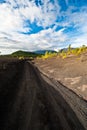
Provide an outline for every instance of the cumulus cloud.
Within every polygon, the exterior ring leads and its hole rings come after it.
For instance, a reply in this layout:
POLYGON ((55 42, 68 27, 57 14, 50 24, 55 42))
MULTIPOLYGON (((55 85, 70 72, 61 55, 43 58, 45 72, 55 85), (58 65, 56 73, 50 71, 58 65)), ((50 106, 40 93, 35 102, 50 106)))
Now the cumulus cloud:
POLYGON ((87 10, 86 6, 79 7, 73 6, 75 5, 70 5, 69 0, 65 1, 67 6, 66 10, 61 10, 61 5, 58 0, 52 0, 54 1, 48 0, 43 0, 39 1, 31 0, 33 1, 27 0, 5 0, 5 2, 0 4, 0 51, 2 51, 2 54, 6 49, 8 50, 4 52, 11 52, 15 50, 21 50, 19 49, 30 51, 38 50, 43 49, 56 49, 64 47, 68 45, 68 44, 72 44, 74 46, 83 44, 87 44, 86 41, 87 25, 87 21, 86 23, 87 17, 87 10), (36 33, 31 33, 33 24, 35 24, 38 30, 38 27, 42 27, 42 29, 37 31, 36 33), (72 27, 72 30, 68 29, 72 27))

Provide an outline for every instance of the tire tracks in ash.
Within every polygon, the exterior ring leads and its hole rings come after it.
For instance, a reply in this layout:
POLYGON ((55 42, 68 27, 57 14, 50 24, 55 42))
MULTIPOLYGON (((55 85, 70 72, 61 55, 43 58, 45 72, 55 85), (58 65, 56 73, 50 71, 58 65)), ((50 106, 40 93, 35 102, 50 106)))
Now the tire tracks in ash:
MULTIPOLYGON (((81 106, 82 104, 83 106, 82 100, 76 109, 75 105, 75 100, 69 100, 69 93, 73 95, 71 92, 67 92, 60 84, 56 83, 47 77, 40 73, 38 69, 28 61, 21 61, 21 63, 19 62, 14 65, 15 70, 14 74, 10 76, 10 74, 9 77, 9 82, 6 81, 6 79, 3 80, 0 88, 0 96, 2 96, 2 98, 0 101, 0 106, 2 105, 1 109, 0 110, 0 115, 3 114, 0 118, 2 125, 0 125, 0 129, 3 130, 87 130, 86 126, 87 122, 87 120, 83 119, 86 118, 86 114, 81 116, 81 120, 78 114, 79 114, 78 110, 80 110, 81 106)), ((14 72, 9 71, 8 74, 9 74, 13 73, 14 72)), ((12 64, 8 66, 12 67, 12 64)), ((86 102, 85 105, 87 105, 86 102)))

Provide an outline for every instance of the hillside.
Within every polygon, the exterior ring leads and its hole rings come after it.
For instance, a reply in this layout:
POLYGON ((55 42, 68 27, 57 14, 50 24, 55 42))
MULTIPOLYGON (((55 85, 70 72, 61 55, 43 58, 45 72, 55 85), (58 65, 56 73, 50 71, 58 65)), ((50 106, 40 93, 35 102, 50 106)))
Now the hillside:
POLYGON ((18 51, 17 51, 11 54, 11 56, 18 57, 30 57, 34 58, 40 55, 33 52, 20 51, 22 50, 18 51))

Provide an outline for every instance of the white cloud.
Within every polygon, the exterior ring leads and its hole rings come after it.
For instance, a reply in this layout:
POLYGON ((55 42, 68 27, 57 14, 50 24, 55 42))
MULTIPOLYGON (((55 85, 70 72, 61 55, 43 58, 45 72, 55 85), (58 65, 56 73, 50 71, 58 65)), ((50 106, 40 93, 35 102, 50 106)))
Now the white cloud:
MULTIPOLYGON (((60 10, 61 8, 59 4, 58 5, 58 0, 54 0, 54 4, 48 0, 42 0, 42 5, 38 4, 38 7, 35 3, 35 0, 30 1, 26 0, 6 0, 6 3, 0 4, 0 49, 2 50, 6 50, 7 48, 7 52, 10 51, 22 49, 32 51, 38 49, 55 49, 59 48, 64 47, 71 43, 74 46, 83 44, 87 44, 86 41, 87 27, 87 9, 85 6, 81 8, 79 12, 73 12, 73 10, 77 10, 77 7, 71 6, 64 12, 64 11, 61 12, 60 10), (37 26, 41 26, 45 29, 35 34, 27 35, 19 33, 21 32, 28 32, 32 30, 33 29, 29 27, 31 26, 26 25, 25 21, 29 20, 30 22, 31 23, 36 22, 37 26), (70 38, 70 35, 64 32, 68 27, 72 27, 76 28, 77 32, 75 32, 70 38), (61 17, 61 20, 63 17, 63 20, 56 22, 57 19, 58 21, 58 17, 61 17), (62 29, 56 30, 58 26, 62 26, 62 29), (51 27, 49 26, 54 25, 56 26, 51 27), (48 26, 48 30, 47 28, 48 26)), ((66 4, 69 5, 69 0, 66 0, 66 4)))
POLYGON ((19 10, 13 10, 7 5, 9 4, 1 4, 0 7, 0 31, 7 32, 7 33, 11 33, 15 31, 20 31, 18 30, 23 31, 24 31, 23 26, 23 20, 18 11, 19 10))
POLYGON ((22 0, 21 1, 19 0, 16 1, 12 0, 7 0, 6 3, 0 4, 0 40, 0 48, 4 49, 9 48, 20 49, 24 48, 24 50, 32 50, 44 48, 48 48, 52 45, 49 43, 54 41, 52 39, 51 41, 49 40, 53 38, 54 35, 56 38, 57 34, 53 32, 54 31, 50 29, 46 29, 36 34, 28 35, 18 33, 21 32, 26 32, 30 30, 32 29, 28 27, 26 27, 25 21, 28 20, 32 23, 32 22, 36 21, 38 26, 43 26, 43 28, 47 28, 46 27, 51 25, 54 24, 58 13, 59 13, 60 8, 56 0, 55 0, 54 5, 47 0, 44 1, 42 7, 41 5, 37 6, 36 5, 34 1, 22 0), (49 35, 49 38, 46 36, 49 35), (43 43, 43 47, 42 45, 43 43), (55 34, 52 34, 53 33, 55 34))
POLYGON ((63 43, 67 38, 67 36, 63 33, 64 29, 62 29, 56 32, 54 32, 54 30, 50 28, 50 29, 43 30, 36 34, 27 35, 15 33, 12 35, 11 34, 12 39, 16 39, 13 41, 10 40, 10 43, 9 40, 9 39, 2 38, 2 41, 0 38, 0 44, 1 45, 2 42, 4 44, 1 46, 0 47, 1 48, 2 46, 3 49, 6 48, 4 49, 9 48, 13 48, 18 50, 19 49, 34 51, 38 49, 38 50, 43 49, 55 49, 58 44, 60 44, 61 41, 63 43))
POLYGON ((76 47, 84 45, 87 45, 87 34, 83 35, 82 36, 73 38, 71 42, 72 43, 72 47, 76 47))

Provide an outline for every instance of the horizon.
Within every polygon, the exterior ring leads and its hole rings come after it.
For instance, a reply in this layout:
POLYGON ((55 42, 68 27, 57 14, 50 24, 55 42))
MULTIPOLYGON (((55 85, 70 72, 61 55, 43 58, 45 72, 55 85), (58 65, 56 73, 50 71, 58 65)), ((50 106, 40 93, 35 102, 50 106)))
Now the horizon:
POLYGON ((0 51, 1 56, 8 55, 18 52, 33 53, 38 54, 45 54, 47 52, 53 52, 57 53, 63 50, 66 50, 67 49, 68 51, 69 46, 71 47, 69 48, 74 49, 83 47, 83 46, 87 48, 87 46, 85 45, 83 45, 79 47, 72 47, 71 45, 68 46, 68 47, 62 48, 58 50, 51 50, 53 49, 49 50, 40 50, 32 51, 22 50, 18 50, 5 54, 1 54, 1 53, 0 51))
POLYGON ((67 48, 70 43, 72 47, 79 47, 83 45, 87 45, 87 41, 86 43, 87 37, 87 1, 85 0, 80 1, 78 0, 43 0, 21 0, 23 1, 17 0, 0 0, 0 50, 1 54, 8 54, 19 50, 28 51, 47 50, 59 50, 63 48, 67 48))

